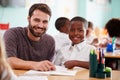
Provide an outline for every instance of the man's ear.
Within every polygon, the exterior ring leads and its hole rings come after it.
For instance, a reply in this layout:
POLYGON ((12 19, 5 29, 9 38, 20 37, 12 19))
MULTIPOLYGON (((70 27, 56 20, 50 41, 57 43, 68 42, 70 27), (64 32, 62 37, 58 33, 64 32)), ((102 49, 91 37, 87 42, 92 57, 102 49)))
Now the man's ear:
POLYGON ((27 17, 28 23, 30 20, 30 16, 27 17))

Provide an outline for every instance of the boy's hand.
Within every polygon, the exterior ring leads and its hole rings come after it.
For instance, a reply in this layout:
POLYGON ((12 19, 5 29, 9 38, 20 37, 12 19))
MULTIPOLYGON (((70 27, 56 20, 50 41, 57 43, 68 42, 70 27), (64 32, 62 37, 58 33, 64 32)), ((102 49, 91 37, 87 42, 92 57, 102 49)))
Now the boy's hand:
POLYGON ((66 68, 70 69, 76 66, 76 60, 68 60, 70 61, 66 61, 64 64, 66 68))

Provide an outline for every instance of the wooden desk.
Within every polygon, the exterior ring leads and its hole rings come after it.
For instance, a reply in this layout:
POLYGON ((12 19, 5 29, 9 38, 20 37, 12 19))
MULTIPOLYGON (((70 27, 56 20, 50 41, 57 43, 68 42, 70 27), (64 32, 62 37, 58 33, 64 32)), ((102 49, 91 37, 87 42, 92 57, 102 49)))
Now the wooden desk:
MULTIPOLYGON (((48 76, 48 80, 100 80, 102 79, 93 78, 89 78, 89 70, 85 69, 87 70, 78 71, 76 75, 77 76, 48 76)), ((101 80, 120 80, 120 71, 117 71, 113 70, 112 73, 112 77, 110 78, 106 78, 101 80)), ((19 76, 20 75, 24 74, 26 71, 24 70, 14 70, 15 74, 19 76)))
POLYGON ((120 60, 120 53, 118 52, 113 53, 111 52, 112 53, 108 52, 110 53, 105 53, 106 64, 105 62, 106 66, 110 67, 115 70, 118 70, 118 66, 119 66, 118 60, 120 60))
POLYGON ((113 58, 120 59, 120 53, 105 53, 105 58, 113 58))

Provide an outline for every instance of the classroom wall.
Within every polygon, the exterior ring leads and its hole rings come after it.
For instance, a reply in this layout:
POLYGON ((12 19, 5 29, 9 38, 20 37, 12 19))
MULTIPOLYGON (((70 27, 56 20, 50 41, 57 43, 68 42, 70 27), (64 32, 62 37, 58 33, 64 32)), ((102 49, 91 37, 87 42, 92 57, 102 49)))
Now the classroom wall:
POLYGON ((119 18, 120 18, 120 11, 119 6, 120 4, 120 0, 79 0, 78 7, 78 14, 83 17, 84 17, 88 20, 93 22, 96 27, 103 28, 108 20, 114 17, 119 18))
MULTIPOLYGON (((96 0, 87 0, 87 9, 85 10, 87 10, 86 14, 87 14, 86 18, 90 21, 91 21, 95 24, 93 25, 100 28, 105 26, 104 25, 105 23, 103 22, 105 22, 110 18, 111 12, 111 8, 109 2, 99 2, 96 0)), ((104 0, 100 0, 102 1, 104 0)))
POLYGON ((112 4, 111 2, 112 15, 110 16, 115 17, 119 17, 120 19, 120 7, 119 9, 120 5, 120 0, 111 0, 112 4))
MULTIPOLYGON (((52 35, 56 34, 58 32, 55 28, 54 24, 56 19, 59 17, 63 16, 67 17, 71 19, 74 15, 77 15, 77 0, 55 0, 50 4, 48 4, 50 7, 52 11, 52 14, 49 25, 49 28, 47 32, 48 33, 52 35), (69 1, 69 5, 68 3, 69 1)), ((0 5, 0 23, 10 23, 10 28, 14 27, 21 26, 23 27, 28 25, 27 19, 28 13, 28 8, 23 6, 19 6, 15 5, 15 7, 12 3, 12 6, 10 5, 6 7, 1 7, 0 5)), ((16 0, 12 0, 14 1, 16 0)), ((49 0, 51 1, 53 0, 49 0)))
POLYGON ((106 24, 108 20, 112 18, 120 18, 120 11, 119 7, 120 3, 120 0, 111 0, 111 2, 108 7, 109 7, 107 12, 104 12, 105 16, 103 18, 103 24, 101 25, 105 25, 105 22, 106 24))
POLYGON ((87 5, 87 0, 78 0, 77 6, 78 4, 78 10, 77 11, 79 16, 86 18, 87 14, 86 13, 87 9, 86 11, 87 7, 86 9, 87 5))
POLYGON ((58 32, 55 27, 55 22, 58 17, 66 17, 70 19, 75 16, 78 15, 77 10, 78 10, 77 7, 77 2, 78 4, 77 0, 55 0, 54 5, 52 7, 52 14, 53 12, 52 17, 50 21, 50 26, 47 32, 51 34, 51 35, 55 35, 57 32, 58 34, 58 32))
MULTIPOLYGON (((57 29, 56 31, 54 24, 56 19, 61 16, 65 16, 71 19, 74 16, 78 15, 83 17, 94 22, 95 26, 100 27, 104 27, 105 23, 110 19, 113 17, 120 17, 120 9, 119 11, 120 0, 111 0, 111 3, 101 4, 95 2, 98 0, 54 0, 50 6, 52 10, 52 15, 49 26, 50 26, 47 32, 53 35, 57 33, 57 29)), ((27 26, 28 22, 27 21, 28 9, 27 9, 24 7, 15 7, 17 6, 13 7, 8 6, 6 7, 1 7, 0 5, 0 23, 10 23, 10 29, 11 27, 22 26, 27 26)), ((104 0, 100 0, 102 1, 104 0)))
POLYGON ((0 7, 0 23, 10 23, 10 27, 22 26, 26 26, 27 22, 27 17, 28 13, 27 15, 27 9, 20 7, 0 7))

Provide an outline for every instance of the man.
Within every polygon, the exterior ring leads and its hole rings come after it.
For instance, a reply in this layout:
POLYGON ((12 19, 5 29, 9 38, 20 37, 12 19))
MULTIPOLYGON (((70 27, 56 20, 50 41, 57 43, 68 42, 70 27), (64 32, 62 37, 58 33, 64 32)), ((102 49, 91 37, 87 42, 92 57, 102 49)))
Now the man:
POLYGON ((28 69, 39 70, 44 71, 55 70, 55 67, 51 62, 54 55, 55 49, 55 43, 53 38, 49 35, 45 33, 48 27, 48 23, 50 19, 51 15, 51 11, 49 7, 45 4, 41 3, 36 4, 32 5, 29 11, 28 17, 28 21, 29 23, 28 27, 20 27, 12 28, 6 31, 4 35, 5 44, 6 48, 6 52, 8 56, 8 59, 7 59, 9 63, 12 67, 12 68, 17 69, 28 69))

